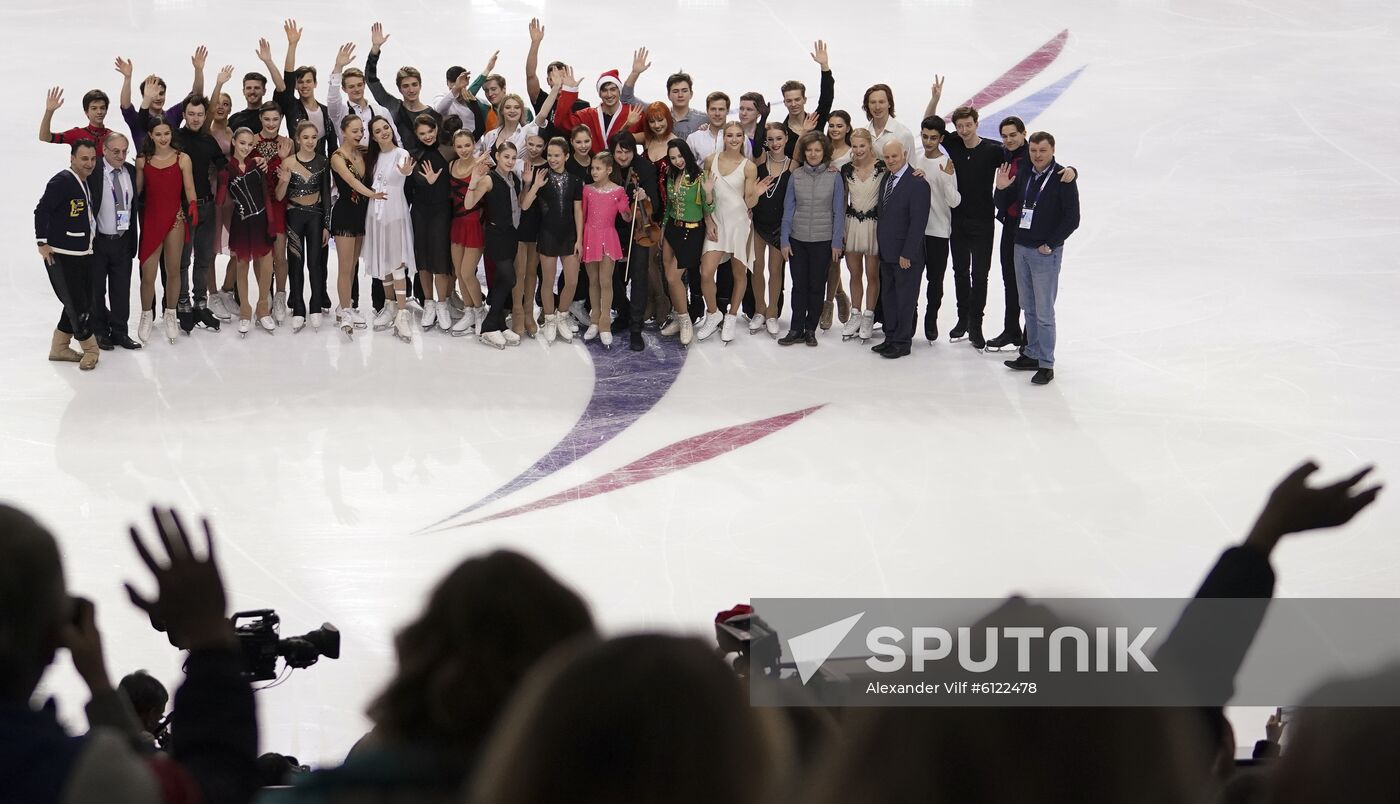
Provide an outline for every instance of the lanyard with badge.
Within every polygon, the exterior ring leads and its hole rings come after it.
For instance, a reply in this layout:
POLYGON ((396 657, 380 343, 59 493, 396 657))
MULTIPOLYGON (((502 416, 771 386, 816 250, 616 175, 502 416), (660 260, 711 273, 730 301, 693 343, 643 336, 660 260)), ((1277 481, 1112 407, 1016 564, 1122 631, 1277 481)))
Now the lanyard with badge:
POLYGON ((126 232, 130 225, 130 210, 124 186, 118 196, 118 187, 121 183, 121 175, 125 168, 119 168, 111 172, 111 190, 114 206, 116 230, 118 234, 126 232))
POLYGON ((1035 205, 1043 192, 1053 172, 1048 165, 1044 177, 1036 191, 1034 199, 1030 196, 1031 186, 1034 180, 1033 174, 1027 178, 1027 186, 1025 196, 1022 205, 1020 224, 1019 228, 1025 230, 1031 230, 1035 205))

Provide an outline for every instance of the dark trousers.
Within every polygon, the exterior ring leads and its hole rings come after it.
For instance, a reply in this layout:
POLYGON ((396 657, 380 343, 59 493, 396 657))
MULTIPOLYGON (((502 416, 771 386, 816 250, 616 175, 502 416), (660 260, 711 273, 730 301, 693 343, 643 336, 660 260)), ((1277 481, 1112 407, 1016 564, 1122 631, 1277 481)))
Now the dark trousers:
POLYGON ((791 317, 790 329, 805 333, 816 332, 826 292, 828 271, 832 258, 830 240, 810 243, 792 239, 789 243, 792 252, 789 263, 792 280, 791 317))
POLYGON ((1020 335, 1020 306, 1014 257, 1015 235, 1018 221, 1012 220, 1002 226, 999 247, 999 254, 1004 290, 1005 309, 1003 331, 1015 335, 1020 335))
POLYGON ((969 326, 975 325, 980 327, 987 297, 987 287, 993 250, 994 228, 990 219, 984 223, 979 222, 971 226, 954 222, 950 240, 950 247, 959 321, 969 326))
POLYGON ((77 256, 53 253, 53 262, 46 266, 51 285, 63 308, 56 328, 82 342, 92 336, 90 309, 91 297, 91 255, 77 256))
POLYGON ((936 332, 936 323, 944 292, 944 280, 947 267, 950 245, 949 238, 925 235, 925 271, 928 282, 926 291, 925 328, 926 337, 936 332))
POLYGON ((311 310, 318 313, 324 308, 329 306, 328 297, 323 296, 326 283, 324 264, 320 254, 325 250, 322 242, 324 218, 319 207, 304 207, 289 203, 287 211, 287 240, 290 308, 293 316, 306 317, 307 305, 305 298, 306 270, 310 269, 311 310))
POLYGON ((485 301, 489 308, 487 316, 481 326, 481 332, 501 331, 505 329, 505 320, 512 307, 511 294, 516 280, 514 268, 514 258, 494 260, 494 271, 488 285, 485 301))
POLYGON ((907 268, 901 268, 899 264, 880 261, 880 274, 879 306, 883 312, 886 341, 898 346, 907 347, 911 344, 917 312, 917 296, 923 277, 923 266, 916 263, 907 268), (893 326, 888 322, 896 322, 893 326))
POLYGON ((130 298, 132 279, 132 260, 131 248, 127 238, 112 238, 99 234, 94 239, 94 252, 90 266, 91 291, 89 304, 93 331, 114 335, 127 335, 130 312, 130 298))
POLYGON ((207 307, 207 290, 214 268, 215 237, 217 232, 217 213, 215 205, 211 199, 197 202, 198 224, 184 244, 181 259, 180 284, 178 307, 179 311, 189 311, 192 288, 194 306, 202 308, 207 307))
POLYGON ((642 332, 649 290, 648 263, 650 255, 650 248, 633 242, 628 261, 615 264, 613 274, 613 292, 614 308, 617 313, 616 323, 618 327, 624 327, 633 332, 642 332), (630 280, 630 294, 627 286, 630 280), (628 265, 632 266, 629 273, 628 265))

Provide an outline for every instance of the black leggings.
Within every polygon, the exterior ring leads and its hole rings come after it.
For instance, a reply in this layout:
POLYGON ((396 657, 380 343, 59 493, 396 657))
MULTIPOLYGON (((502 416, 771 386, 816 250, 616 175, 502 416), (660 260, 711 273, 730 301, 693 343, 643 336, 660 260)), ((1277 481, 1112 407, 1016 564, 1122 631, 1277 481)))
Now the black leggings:
POLYGON ((512 306, 511 294, 515 284, 514 259, 518 247, 514 231, 503 227, 494 227, 488 224, 485 231, 485 251, 494 264, 494 268, 486 296, 486 302, 489 308, 487 316, 481 326, 481 333, 505 330, 505 319, 512 306))
POLYGON ((305 269, 309 269, 311 274, 311 310, 318 313, 330 306, 326 292, 326 262, 320 257, 324 247, 322 240, 325 221, 320 205, 302 206, 289 202, 286 213, 288 265, 290 289, 290 303, 292 315, 306 317, 307 307, 305 299, 305 269))

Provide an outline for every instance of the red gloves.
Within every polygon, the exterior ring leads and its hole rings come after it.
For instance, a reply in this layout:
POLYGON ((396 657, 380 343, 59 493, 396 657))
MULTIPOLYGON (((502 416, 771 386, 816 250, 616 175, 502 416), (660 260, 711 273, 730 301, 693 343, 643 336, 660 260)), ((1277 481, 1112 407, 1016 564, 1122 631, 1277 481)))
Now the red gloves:
POLYGON ((187 218, 189 222, 189 229, 197 228, 199 220, 196 201, 191 200, 188 204, 187 213, 187 218))

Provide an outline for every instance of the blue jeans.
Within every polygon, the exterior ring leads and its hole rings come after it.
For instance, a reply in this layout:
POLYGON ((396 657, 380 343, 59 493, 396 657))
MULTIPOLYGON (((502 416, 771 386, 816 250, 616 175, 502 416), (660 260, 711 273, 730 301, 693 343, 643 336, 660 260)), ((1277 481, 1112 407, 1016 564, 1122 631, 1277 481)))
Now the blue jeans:
POLYGON ((1036 248, 1017 244, 1014 248, 1014 259, 1017 289, 1021 308, 1025 315, 1026 356, 1038 361, 1041 368, 1053 368, 1056 333, 1054 306, 1057 295, 1063 248, 1056 248, 1049 254, 1043 254, 1036 248))

